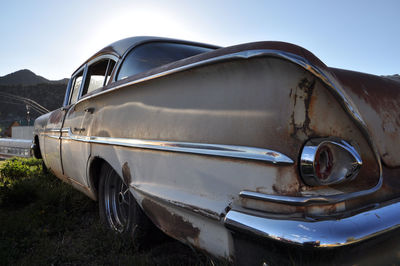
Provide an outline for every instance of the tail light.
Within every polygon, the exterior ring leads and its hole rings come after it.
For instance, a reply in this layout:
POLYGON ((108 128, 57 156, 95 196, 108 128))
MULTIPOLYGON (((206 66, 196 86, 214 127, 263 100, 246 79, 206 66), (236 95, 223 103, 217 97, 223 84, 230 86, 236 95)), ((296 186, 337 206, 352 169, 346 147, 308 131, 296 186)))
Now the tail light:
POLYGON ((355 148, 344 140, 333 138, 319 138, 310 140, 306 143, 302 151, 300 161, 300 171, 302 179, 308 185, 315 186, 335 184, 354 179, 358 173, 362 164, 361 157, 355 148))

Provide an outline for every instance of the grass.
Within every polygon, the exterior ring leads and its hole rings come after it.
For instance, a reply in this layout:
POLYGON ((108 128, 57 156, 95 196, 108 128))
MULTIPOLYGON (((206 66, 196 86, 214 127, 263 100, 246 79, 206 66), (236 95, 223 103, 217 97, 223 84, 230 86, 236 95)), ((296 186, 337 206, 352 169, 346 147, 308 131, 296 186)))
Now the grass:
POLYGON ((196 253, 184 245, 172 240, 168 240, 161 243, 155 243, 151 249, 145 249, 134 246, 131 240, 107 230, 99 223, 97 207, 96 203, 49 173, 43 173, 41 161, 34 159, 15 159, 0 161, 0 265, 212 265, 212 261, 204 255, 196 253))
MULTIPOLYGON (((42 161, 34 159, 14 159, 0 161, 0 265, 215 265, 211 259, 174 240, 168 240, 158 243, 152 243, 151 248, 135 246, 130 239, 107 230, 100 224, 98 216, 97 203, 50 174, 42 172, 42 161)), ((325 252, 301 250, 272 243, 262 243, 262 250, 250 248, 237 255, 241 258, 248 258, 261 253, 268 257, 268 265, 335 265, 340 264, 357 265, 398 265, 400 261, 400 229, 395 232, 391 232, 381 239, 367 241, 361 245, 353 247, 345 247, 333 252, 325 252)), ((227 264, 221 261, 216 264, 227 264)))

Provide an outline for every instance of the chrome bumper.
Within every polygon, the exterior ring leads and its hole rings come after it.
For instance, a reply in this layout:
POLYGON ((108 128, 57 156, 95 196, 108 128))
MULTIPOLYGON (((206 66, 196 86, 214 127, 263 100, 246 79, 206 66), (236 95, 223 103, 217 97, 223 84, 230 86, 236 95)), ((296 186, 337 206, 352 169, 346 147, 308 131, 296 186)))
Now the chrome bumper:
POLYGON ((360 213, 350 217, 336 220, 324 220, 316 221, 314 220, 306 221, 275 219, 257 216, 233 210, 229 211, 224 220, 226 228, 236 231, 253 234, 260 237, 277 240, 285 243, 303 246, 311 246, 319 248, 323 248, 338 247, 363 241, 370 238, 397 228, 400 226, 400 201, 392 204, 379 208, 360 213))

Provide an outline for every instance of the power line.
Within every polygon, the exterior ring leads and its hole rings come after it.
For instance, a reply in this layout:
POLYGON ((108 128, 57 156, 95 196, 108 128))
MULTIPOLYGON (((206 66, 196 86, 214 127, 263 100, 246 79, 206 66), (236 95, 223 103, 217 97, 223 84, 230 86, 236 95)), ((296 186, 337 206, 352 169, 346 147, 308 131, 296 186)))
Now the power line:
POLYGON ((11 99, 17 101, 21 101, 27 105, 28 105, 33 109, 41 114, 44 114, 50 112, 50 111, 35 101, 31 99, 25 97, 14 95, 8 93, 2 92, 0 92, 0 96, 3 96, 11 99))

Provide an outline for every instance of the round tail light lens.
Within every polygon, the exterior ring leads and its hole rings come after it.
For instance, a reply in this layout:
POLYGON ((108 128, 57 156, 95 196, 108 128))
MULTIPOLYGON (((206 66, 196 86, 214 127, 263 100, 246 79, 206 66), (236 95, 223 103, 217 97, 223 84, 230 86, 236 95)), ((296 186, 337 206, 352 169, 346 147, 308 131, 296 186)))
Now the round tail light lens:
POLYGON ((300 171, 304 182, 308 185, 315 186, 335 184, 354 179, 358 172, 362 164, 361 158, 355 148, 345 141, 343 140, 331 138, 325 139, 314 139, 307 142, 302 151, 300 162, 300 171))
POLYGON ((331 149, 327 146, 323 146, 323 147, 317 150, 316 158, 315 163, 315 171, 318 178, 322 180, 326 180, 330 175, 332 171, 334 164, 334 160, 331 149))

